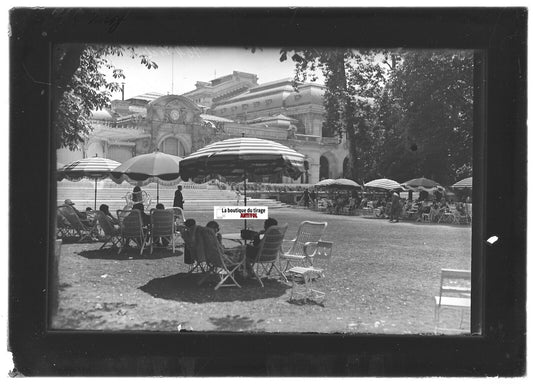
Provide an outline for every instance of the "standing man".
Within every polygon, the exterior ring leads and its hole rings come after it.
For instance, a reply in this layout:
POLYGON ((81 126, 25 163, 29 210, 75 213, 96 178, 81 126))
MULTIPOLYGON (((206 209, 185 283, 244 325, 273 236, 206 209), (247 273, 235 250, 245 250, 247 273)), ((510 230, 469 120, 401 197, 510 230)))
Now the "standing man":
POLYGON ((316 207, 316 193, 314 189, 313 188, 309 194, 310 199, 312 207, 316 207))
POLYGON ((309 208, 309 204, 310 196, 308 188, 306 188, 303 193, 302 200, 303 198, 303 203, 305 208, 309 208))
POLYGON ((390 222, 399 222, 400 215, 402 210, 399 194, 397 192, 393 192, 392 197, 391 209, 390 216, 390 222))
POLYGON ((182 186, 180 185, 178 185, 177 189, 175 192, 173 207, 178 207, 182 209, 183 209, 184 200, 183 199, 182 190, 182 186))

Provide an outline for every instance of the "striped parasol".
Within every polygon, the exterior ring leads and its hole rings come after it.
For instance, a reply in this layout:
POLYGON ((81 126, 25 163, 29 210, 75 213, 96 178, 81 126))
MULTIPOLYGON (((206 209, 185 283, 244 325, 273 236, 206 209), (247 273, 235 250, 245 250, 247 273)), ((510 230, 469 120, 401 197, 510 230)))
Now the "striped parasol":
POLYGON ((444 191, 444 188, 438 183, 430 179, 429 179, 423 177, 421 178, 412 179, 408 181, 401 184, 405 189, 416 191, 421 191, 423 190, 429 192, 436 190, 444 191))
POLYGON ((97 191, 97 182, 99 179, 103 179, 109 176, 111 171, 121 164, 111 159, 96 157, 86 158, 74 161, 66 165, 57 172, 57 180, 60 181, 64 179, 71 181, 79 181, 83 179, 95 179, 95 197, 94 208, 96 211, 97 191))
POLYGON ((229 139, 211 144, 184 158, 180 164, 180 171, 182 179, 186 180, 193 177, 217 174, 224 176, 237 176, 249 174, 262 175, 271 175, 279 172, 294 179, 298 178, 304 171, 304 155, 297 152, 279 143, 273 141, 255 138, 242 137, 229 139))
POLYGON ((359 184, 352 180, 344 178, 340 178, 336 179, 326 179, 322 180, 316 184, 315 183, 315 187, 333 188, 348 189, 353 188, 351 189, 362 188, 359 184))
POLYGON ((157 202, 159 202, 159 183, 170 185, 177 183, 178 181, 180 169, 179 165, 182 158, 180 157, 160 152, 156 150, 155 152, 141 155, 131 158, 120 165, 111 172, 111 176, 112 180, 119 184, 126 181, 134 185, 146 185, 153 182, 157 182, 157 202))
POLYGON ((459 189, 472 189, 472 177, 469 177, 459 181, 452 185, 452 188, 459 189))
POLYGON ((241 137, 228 139, 211 144, 184 158, 180 163, 180 173, 183 180, 199 176, 206 176, 212 174, 217 174, 223 176, 242 176, 244 181, 244 204, 247 205, 246 188, 247 175, 269 175, 280 173, 295 179, 301 176, 305 170, 304 165, 305 156, 279 143, 273 141, 255 138, 241 137))
POLYGON ((380 178, 382 179, 376 179, 364 184, 364 188, 369 188, 380 189, 389 191, 394 190, 403 190, 403 187, 397 182, 393 180, 384 178, 380 178))

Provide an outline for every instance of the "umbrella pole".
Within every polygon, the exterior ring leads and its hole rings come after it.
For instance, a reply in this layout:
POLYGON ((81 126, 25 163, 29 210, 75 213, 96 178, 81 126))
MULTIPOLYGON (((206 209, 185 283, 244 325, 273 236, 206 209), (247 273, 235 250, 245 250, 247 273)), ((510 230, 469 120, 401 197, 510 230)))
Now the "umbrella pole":
MULTIPOLYGON (((244 205, 246 208, 247 204, 247 196, 246 183, 247 173, 246 175, 246 170, 244 170, 244 205)), ((247 227, 247 221, 245 218, 244 223, 244 228, 246 231, 247 227)))
POLYGON ((97 193, 97 182, 98 178, 95 178, 95 197, 94 206, 94 210, 96 210, 97 193))
POLYGON ((159 204, 159 181, 157 181, 157 204, 159 204))

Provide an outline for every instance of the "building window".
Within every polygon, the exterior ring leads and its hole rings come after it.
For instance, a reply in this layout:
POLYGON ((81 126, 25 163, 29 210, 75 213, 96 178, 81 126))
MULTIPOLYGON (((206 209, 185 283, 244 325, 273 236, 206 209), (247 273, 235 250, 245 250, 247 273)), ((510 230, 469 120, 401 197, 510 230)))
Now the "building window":
POLYGON ((272 104, 272 99, 267 99, 266 101, 266 105, 268 105, 272 104))
POLYGON ((243 110, 247 110, 248 108, 248 104, 243 104, 242 107, 243 110))
POLYGON ((260 106, 260 102, 254 102, 253 105, 255 107, 259 107, 260 106))

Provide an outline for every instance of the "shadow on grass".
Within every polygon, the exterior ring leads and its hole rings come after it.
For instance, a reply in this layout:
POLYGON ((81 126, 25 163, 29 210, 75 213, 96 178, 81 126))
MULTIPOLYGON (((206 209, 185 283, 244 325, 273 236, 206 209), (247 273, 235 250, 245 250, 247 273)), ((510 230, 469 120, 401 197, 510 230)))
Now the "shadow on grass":
POLYGON ((139 250, 136 248, 131 248, 123 250, 120 254, 117 254, 118 250, 117 248, 103 248, 105 249, 87 250, 77 252, 77 254, 88 259, 113 260, 141 260, 145 259, 150 260, 161 259, 165 258, 182 256, 184 251, 176 250, 174 255, 171 250, 163 249, 154 249, 154 253, 150 255, 150 248, 144 250, 142 255, 139 255, 139 250))
POLYGON ((256 280, 250 279, 245 279, 237 280, 242 288, 234 287, 222 287, 215 291, 214 288, 218 281, 216 276, 209 277, 203 284, 198 285, 204 275, 199 273, 178 273, 178 274, 161 278, 157 278, 150 281, 139 289, 157 298, 186 302, 197 303, 220 302, 245 301, 249 301, 279 297, 285 294, 289 287, 283 283, 273 279, 263 279, 264 287, 263 289, 256 280))

